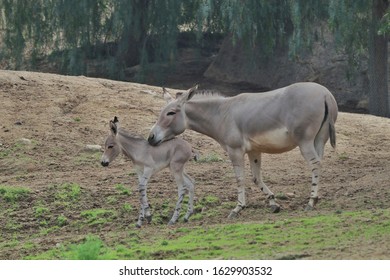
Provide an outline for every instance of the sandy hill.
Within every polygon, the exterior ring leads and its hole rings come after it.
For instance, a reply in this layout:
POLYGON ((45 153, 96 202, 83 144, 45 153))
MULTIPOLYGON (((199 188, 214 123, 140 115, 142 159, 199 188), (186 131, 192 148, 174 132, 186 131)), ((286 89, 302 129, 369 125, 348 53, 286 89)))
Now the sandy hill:
MULTIPOLYGON (((108 121, 118 115, 122 127, 142 135, 147 135, 165 101, 158 95, 151 95, 150 91, 160 92, 160 88, 139 84, 83 77, 76 77, 30 72, 0 71, 0 113, 1 117, 0 134, 0 185, 30 187, 34 192, 35 198, 44 201, 48 198, 50 186, 71 182, 79 184, 88 198, 79 209, 100 208, 107 206, 107 199, 115 190, 115 184, 130 186, 134 193, 128 200, 134 208, 138 207, 137 181, 132 170, 132 164, 122 157, 107 168, 99 166, 100 152, 87 152, 84 147, 89 144, 102 145, 108 132, 108 121)), ((340 113, 336 126, 337 134, 337 150, 333 151, 327 143, 320 182, 320 200, 317 211, 325 211, 385 208, 390 208, 390 119, 358 114, 340 113)), ((183 135, 200 153, 201 163, 190 162, 186 170, 196 181, 197 202, 209 196, 217 197, 220 204, 226 203, 222 210, 197 223, 207 223, 224 222, 236 200, 236 190, 232 167, 226 155, 215 141, 207 137, 187 130, 183 135)), ((290 152, 279 155, 264 155, 263 168, 265 181, 279 198, 283 213, 290 215, 302 215, 302 210, 307 203, 310 187, 310 173, 297 148, 290 152)), ((149 183, 149 198, 156 214, 167 201, 172 202, 177 193, 172 179, 168 172, 162 172, 149 183)), ((268 213, 264 195, 249 182, 249 171, 247 167, 249 206, 238 219, 244 221, 261 220, 272 215, 268 213)), ((123 217, 118 226, 132 224, 137 217, 137 210, 130 215, 123 217)), ((27 221, 26 232, 35 231, 28 213, 21 211, 18 215, 27 221)), ((35 204, 32 199, 26 207, 31 207, 35 204)))

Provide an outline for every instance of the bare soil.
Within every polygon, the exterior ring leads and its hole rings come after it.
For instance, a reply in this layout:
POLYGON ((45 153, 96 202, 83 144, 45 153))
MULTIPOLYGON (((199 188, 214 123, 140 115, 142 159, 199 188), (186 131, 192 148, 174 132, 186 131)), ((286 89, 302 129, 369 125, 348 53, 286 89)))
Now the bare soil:
MULTIPOLYGON (((107 168, 102 167, 99 160, 100 154, 86 151, 85 146, 89 144, 103 145, 108 129, 108 121, 117 115, 122 127, 146 137, 165 102, 162 98, 144 91, 160 92, 160 88, 139 84, 91 78, 29 72, 0 71, 0 154, 0 185, 28 187, 33 191, 29 199, 22 201, 18 211, 12 214, 12 219, 23 225, 16 233, 21 237, 36 234, 41 229, 32 209, 38 200, 43 203, 53 201, 53 186, 68 183, 75 183, 81 185, 83 197, 78 206, 70 210, 59 207, 50 209, 52 217, 65 213, 69 221, 80 219, 80 211, 98 208, 109 208, 121 211, 123 203, 129 203, 136 209, 130 214, 123 214, 113 222, 97 228, 84 227, 77 231, 72 227, 65 225, 59 233, 38 237, 35 241, 40 244, 39 250, 52 247, 65 240, 75 240, 89 231, 107 238, 111 231, 124 232, 129 228, 133 229, 137 214, 138 200, 136 176, 132 173, 132 164, 122 156, 107 168), (114 204, 107 199, 116 192, 116 184, 129 185, 134 193, 130 196, 119 197, 114 204), (20 144, 20 138, 30 139, 32 144, 20 144)), ((390 208, 390 119, 349 113, 340 113, 336 124, 337 138, 337 147, 335 151, 327 143, 320 182, 320 200, 315 211, 315 215, 337 211, 362 210, 382 208, 390 208)), ((263 175, 266 183, 277 196, 282 207, 281 214, 270 214, 264 195, 251 182, 249 170, 247 165, 247 194, 249 205, 234 222, 260 221, 307 215, 303 210, 309 198, 311 174, 298 149, 283 154, 263 156, 263 175)), ((192 131, 187 131, 181 136, 199 151, 202 162, 190 162, 186 169, 196 182, 196 202, 211 196, 217 197, 219 205, 227 205, 214 214, 210 208, 201 210, 211 214, 202 219, 190 221, 188 226, 228 223, 227 217, 237 198, 237 193, 233 171, 228 157, 214 140, 192 131), (222 160, 206 160, 214 156, 222 160)), ((168 170, 154 176, 149 184, 148 195, 155 215, 162 211, 162 206, 166 201, 173 203, 177 194, 176 187, 168 170)), ((370 244, 367 249, 372 258, 387 256, 389 246, 370 244)), ((15 232, 6 225, 8 219, 0 218, 0 227, 3 240, 14 237, 15 232)), ((0 259, 23 258, 23 250, 10 249, 0 253, 0 259)), ((158 230, 156 225, 146 225, 148 231, 158 230)))

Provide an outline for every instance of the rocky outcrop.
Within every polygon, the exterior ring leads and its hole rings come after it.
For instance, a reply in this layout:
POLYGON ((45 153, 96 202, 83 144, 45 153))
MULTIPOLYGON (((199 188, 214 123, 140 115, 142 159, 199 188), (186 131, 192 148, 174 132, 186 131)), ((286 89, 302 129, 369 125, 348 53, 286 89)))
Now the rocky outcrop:
POLYGON ((222 44, 219 52, 204 74, 205 78, 220 82, 234 84, 245 84, 247 88, 269 90, 285 86, 296 82, 311 81, 319 83, 327 87, 335 96, 338 102, 340 109, 344 111, 367 112, 368 77, 367 76, 366 62, 362 63, 362 68, 354 71, 354 75, 351 75, 351 67, 348 66, 347 56, 337 52, 333 41, 333 37, 328 34, 324 36, 321 41, 314 44, 311 51, 293 60, 290 58, 287 50, 279 50, 274 57, 268 59, 258 58, 248 54, 244 47, 238 43, 233 46, 230 39, 226 38, 222 44))

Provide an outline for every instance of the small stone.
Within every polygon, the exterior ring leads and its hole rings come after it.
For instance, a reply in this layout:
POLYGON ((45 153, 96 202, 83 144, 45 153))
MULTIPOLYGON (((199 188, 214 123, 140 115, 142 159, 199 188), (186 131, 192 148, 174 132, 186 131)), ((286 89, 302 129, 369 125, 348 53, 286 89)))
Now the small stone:
POLYGON ((286 196, 290 198, 294 198, 296 196, 295 193, 286 193, 286 196))
POLYGON ((86 145, 84 150, 87 152, 100 152, 102 150, 102 146, 98 145, 86 145))
POLYGON ((27 146, 32 144, 32 141, 29 139, 25 138, 22 138, 18 139, 17 143, 22 145, 26 145, 27 146))

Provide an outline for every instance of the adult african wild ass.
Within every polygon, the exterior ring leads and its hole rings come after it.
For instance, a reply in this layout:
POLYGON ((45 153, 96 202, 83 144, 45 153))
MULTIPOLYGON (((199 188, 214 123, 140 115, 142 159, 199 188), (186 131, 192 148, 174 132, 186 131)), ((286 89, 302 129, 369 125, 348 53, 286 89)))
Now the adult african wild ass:
POLYGON ((263 93, 243 93, 233 97, 211 96, 197 94, 197 86, 190 89, 163 108, 157 121, 151 130, 148 140, 151 145, 158 145, 189 129, 202 133, 216 140, 228 154, 233 166, 238 186, 238 204, 231 212, 229 217, 235 217, 246 205, 246 201, 244 181, 244 155, 248 154, 254 182, 267 196, 272 212, 279 212, 280 206, 276 203, 274 195, 264 183, 261 174, 261 153, 284 153, 299 146, 302 155, 308 163, 312 173, 312 182, 309 202, 306 208, 308 210, 313 209, 318 199, 318 186, 320 171, 320 163, 323 156, 325 144, 330 137, 331 146, 335 147, 336 142, 335 127, 338 111, 337 103, 329 90, 319 84, 306 82, 293 84, 286 87, 263 93))
POLYGON ((147 198, 147 183, 151 176, 161 170, 168 167, 173 175, 178 188, 178 198, 174 212, 169 224, 173 224, 178 220, 182 202, 187 191, 189 195, 188 209, 183 221, 187 221, 193 212, 194 184, 193 179, 184 172, 184 165, 188 162, 192 155, 192 150, 190 144, 182 139, 176 138, 163 143, 158 147, 153 147, 142 137, 119 128, 118 118, 116 117, 109 122, 110 133, 105 141, 104 152, 101 159, 101 164, 106 167, 122 152, 126 156, 131 159, 135 166, 138 177, 139 184, 138 191, 139 189, 141 207, 138 221, 136 225, 140 228, 145 218, 149 223, 151 220, 151 216, 149 204, 147 198))

